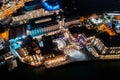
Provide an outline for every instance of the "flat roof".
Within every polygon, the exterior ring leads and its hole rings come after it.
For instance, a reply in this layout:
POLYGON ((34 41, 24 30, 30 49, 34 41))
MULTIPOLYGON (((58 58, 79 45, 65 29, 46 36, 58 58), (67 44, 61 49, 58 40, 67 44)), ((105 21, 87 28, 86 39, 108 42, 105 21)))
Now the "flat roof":
POLYGON ((98 38, 103 42, 105 46, 110 47, 120 47, 120 34, 119 34, 115 36, 109 36, 107 33, 103 32, 105 33, 98 34, 96 37, 98 38))

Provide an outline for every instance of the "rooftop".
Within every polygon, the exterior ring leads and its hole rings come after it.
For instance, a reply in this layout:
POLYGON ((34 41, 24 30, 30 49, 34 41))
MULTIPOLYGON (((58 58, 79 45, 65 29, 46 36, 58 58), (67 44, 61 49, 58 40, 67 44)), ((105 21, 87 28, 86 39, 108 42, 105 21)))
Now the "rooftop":
POLYGON ((100 39, 105 45, 105 46, 110 47, 120 47, 120 34, 119 34, 115 36, 109 36, 105 31, 104 33, 98 34, 96 37, 100 39))
POLYGON ((87 29, 86 26, 82 26, 82 27, 75 26, 74 28, 74 25, 71 29, 70 27, 69 30, 71 33, 72 34, 77 33, 78 34, 82 33, 85 34, 86 37, 89 37, 97 34, 97 31, 94 29, 87 29))

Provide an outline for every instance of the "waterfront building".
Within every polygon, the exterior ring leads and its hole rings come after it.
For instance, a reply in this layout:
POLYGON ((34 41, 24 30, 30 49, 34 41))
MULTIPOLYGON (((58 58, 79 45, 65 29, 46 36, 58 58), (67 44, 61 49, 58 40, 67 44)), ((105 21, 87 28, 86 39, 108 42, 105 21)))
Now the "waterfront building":
POLYGON ((115 55, 116 54, 120 54, 120 48, 119 44, 120 46, 119 41, 119 36, 114 37, 106 36, 106 34, 99 34, 102 35, 102 37, 95 37, 92 42, 92 45, 98 53, 98 54, 103 55, 103 54, 106 55, 113 55, 111 54, 115 55), (103 35, 104 35, 105 36, 103 36, 103 35))

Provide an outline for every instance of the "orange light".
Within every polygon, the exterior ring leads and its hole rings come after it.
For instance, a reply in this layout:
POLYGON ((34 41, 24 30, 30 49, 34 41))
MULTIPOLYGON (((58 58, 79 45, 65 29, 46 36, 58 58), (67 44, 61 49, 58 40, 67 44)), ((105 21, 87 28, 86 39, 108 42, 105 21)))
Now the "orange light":
POLYGON ((111 29, 108 25, 104 24, 103 24, 98 28, 101 30, 105 31, 111 36, 115 36, 117 34, 112 30, 114 29, 111 29))
POLYGON ((25 3, 33 0, 21 0, 14 6, 7 7, 6 5, 4 9, 0 11, 0 20, 4 19, 6 17, 10 16, 12 14, 18 9, 24 6, 24 2, 25 3))
POLYGON ((89 17, 97 18, 98 16, 98 15, 94 13, 95 14, 93 14, 89 17))
POLYGON ((8 40, 9 36, 9 30, 8 30, 4 31, 4 32, 0 34, 0 37, 4 39, 5 41, 8 40))
POLYGON ((120 15, 119 15, 114 18, 120 20, 120 15))
POLYGON ((80 16, 80 20, 81 22, 85 21, 86 18, 82 16, 81 18, 80 16))

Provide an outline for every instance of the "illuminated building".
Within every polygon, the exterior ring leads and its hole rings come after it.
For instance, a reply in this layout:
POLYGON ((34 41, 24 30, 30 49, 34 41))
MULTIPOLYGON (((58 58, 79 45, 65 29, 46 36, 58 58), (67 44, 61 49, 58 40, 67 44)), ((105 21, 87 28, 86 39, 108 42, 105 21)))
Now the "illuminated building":
POLYGON ((107 34, 100 34, 98 38, 95 37, 92 42, 92 46, 95 48, 98 53, 98 54, 103 55, 103 54, 106 55, 111 55, 114 54, 112 55, 119 54, 120 54, 120 48, 119 44, 120 46, 119 41, 119 36, 113 37, 107 36, 107 34))
MULTIPOLYGON (((2 39, 9 43, 9 48, 11 49, 7 52, 11 54, 4 58, 7 59, 5 60, 12 59, 17 56, 21 61, 22 62, 32 66, 39 66, 43 65, 47 68, 49 68, 65 64, 74 61, 81 61, 88 60, 89 56, 88 55, 94 56, 93 55, 93 47, 96 52, 98 57, 105 55, 115 55, 120 53, 119 49, 119 34, 117 34, 113 28, 110 28, 109 23, 111 23, 113 18, 115 18, 119 20, 119 16, 110 16, 110 20, 108 15, 106 15, 106 16, 93 14, 92 16, 88 17, 83 17, 78 16, 75 18, 71 18, 67 19, 63 14, 64 12, 61 8, 61 6, 57 0, 41 0, 43 1, 35 0, 30 2, 26 2, 30 0, 21 0, 17 2, 19 3, 12 2, 8 5, 9 7, 4 8, 0 13, 0 18, 2 21, 2 23, 9 25, 9 28, 10 29, 6 29, 0 34, 1 42, 0 47, 1 51, 4 48, 2 44, 2 39), (23 12, 23 14, 21 13, 17 15, 12 14, 19 11, 20 8, 23 12), (7 19, 4 18, 7 17, 11 17, 7 19), (110 43, 109 45, 106 43, 110 43), (106 39, 102 38, 105 37, 106 39), (87 39, 92 38, 89 40, 87 39), (94 38, 92 37, 95 36, 94 38)), ((74 7, 74 11, 73 14, 75 13, 77 8, 74 7)))
POLYGON ((17 40, 14 39, 10 41, 11 47, 10 45, 11 49, 11 52, 12 50, 14 54, 19 57, 19 58, 22 62, 33 66, 37 66, 41 65, 41 58, 43 57, 40 56, 41 50, 40 50, 38 45, 39 45, 37 41, 30 36, 25 36, 21 37, 15 39, 17 40))
POLYGON ((16 58, 8 46, 10 46, 6 44, 6 42, 2 39, 0 39, 0 66, 6 67, 2 65, 6 65, 7 68, 5 69, 11 70, 15 68, 16 66, 17 68, 17 63, 15 58, 16 58))
POLYGON ((115 36, 116 34, 116 32, 106 24, 102 23, 104 24, 102 24, 98 27, 98 31, 99 30, 107 32, 110 36, 115 36))
POLYGON ((13 16, 12 18, 14 23, 15 22, 25 20, 31 19, 39 17, 44 16, 44 9, 42 8, 39 9, 30 11, 31 12, 26 12, 26 14, 21 15, 17 16, 13 16))
POLYGON ((4 41, 1 37, 0 39, 0 50, 1 50, 4 48, 3 43, 4 45, 4 41))
POLYGON ((0 12, 0 20, 1 20, 13 14, 13 12, 14 14, 16 10, 24 6, 25 1, 29 1, 31 0, 27 0, 23 1, 25 0, 20 0, 19 3, 18 1, 16 5, 16 2, 12 1, 14 2, 10 2, 8 3, 9 5, 5 5, 5 6, 0 12), (10 4, 10 3, 11 3, 12 4, 10 4))
POLYGON ((103 23, 103 19, 99 16, 101 15, 93 14, 89 17, 89 20, 91 23, 92 24, 95 26, 99 25, 99 24, 103 23))
POLYGON ((57 0, 43 0, 42 3, 42 4, 45 8, 45 9, 49 11, 56 10, 60 9, 60 6, 57 0))
POLYGON ((24 5, 25 10, 30 11, 34 10, 35 9, 39 6, 40 8, 39 4, 40 6, 40 0, 35 0, 25 3, 25 7, 24 5))
POLYGON ((80 21, 79 17, 75 18, 71 19, 73 18, 70 19, 65 19, 64 26, 65 27, 71 27, 71 25, 80 25, 80 21))
MULTIPOLYGON (((94 36, 95 34, 97 34, 97 31, 95 29, 89 29, 86 26, 81 26, 80 28, 78 25, 73 26, 73 27, 69 28, 70 33, 71 32, 71 34, 77 33, 77 34, 84 34, 86 37, 91 37, 91 36, 94 36)), ((70 27, 70 26, 69 27, 70 27)))

